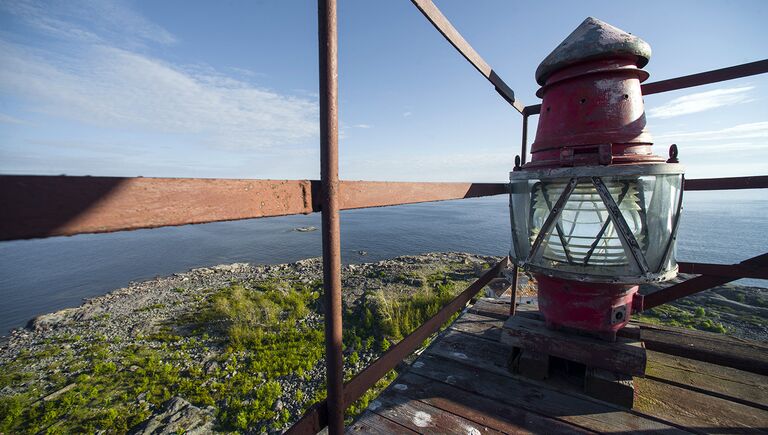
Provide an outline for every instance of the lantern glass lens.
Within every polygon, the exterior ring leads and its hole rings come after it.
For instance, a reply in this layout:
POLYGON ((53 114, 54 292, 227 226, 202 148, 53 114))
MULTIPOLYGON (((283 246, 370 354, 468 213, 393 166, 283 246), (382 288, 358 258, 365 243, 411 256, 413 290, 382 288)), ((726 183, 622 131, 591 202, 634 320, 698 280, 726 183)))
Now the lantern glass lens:
POLYGON ((513 180, 511 199, 513 239, 512 256, 519 264, 523 262, 550 270, 609 277, 646 275, 629 246, 632 237, 644 257, 649 274, 662 273, 675 267, 674 255, 666 255, 667 251, 674 248, 672 238, 680 193, 682 174, 664 174, 666 175, 600 177, 623 220, 629 237, 621 234, 617 215, 613 215, 590 178, 580 178, 562 206, 558 216, 548 225, 548 219, 571 178, 513 180), (531 248, 544 230, 540 244, 531 257, 531 248))

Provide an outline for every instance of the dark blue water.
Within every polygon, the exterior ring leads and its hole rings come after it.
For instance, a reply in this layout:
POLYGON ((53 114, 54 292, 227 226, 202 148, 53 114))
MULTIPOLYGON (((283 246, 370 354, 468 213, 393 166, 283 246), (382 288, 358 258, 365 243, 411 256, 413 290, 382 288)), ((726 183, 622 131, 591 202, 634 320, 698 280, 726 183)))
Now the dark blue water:
MULTIPOLYGON (((298 233, 295 228, 305 226, 320 227, 320 216, 315 214, 116 233, 0 243, 0 334, 23 325, 33 316, 80 304, 82 298, 100 295, 134 281, 185 271, 191 268, 232 262, 283 263, 321 255, 320 231, 298 233)), ((510 242, 507 197, 496 197, 341 212, 342 254, 344 263, 369 262, 406 254, 416 254, 433 251, 463 251, 489 255, 506 255, 510 242), (359 250, 368 251, 366 256, 358 255, 359 250)), ((733 263, 768 251, 768 201, 713 201, 694 197, 687 199, 678 240, 678 258, 682 260, 717 263, 733 263)), ((767 281, 741 280, 746 284, 768 286, 767 281)))

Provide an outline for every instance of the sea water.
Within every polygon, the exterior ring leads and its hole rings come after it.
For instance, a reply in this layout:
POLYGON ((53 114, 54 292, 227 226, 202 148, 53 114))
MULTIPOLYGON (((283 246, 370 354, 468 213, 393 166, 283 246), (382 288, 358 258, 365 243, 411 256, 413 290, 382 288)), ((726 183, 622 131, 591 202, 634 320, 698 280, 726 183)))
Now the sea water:
MULTIPOLYGON (((298 227, 320 227, 320 214, 312 214, 147 230, 0 243, 0 336, 23 324, 36 315, 79 305, 83 298, 97 296, 136 281, 185 271, 191 268, 238 262, 265 263, 284 263, 321 255, 321 236, 319 231, 299 232, 298 227)), ((342 256, 344 263, 372 262, 401 255, 438 251, 459 251, 501 256, 508 254, 511 239, 507 197, 494 197, 346 211, 341 214, 342 256)), ((687 194, 678 239, 677 258, 684 261, 731 264, 768 251, 768 199, 738 199, 687 194)), ((741 284, 768 287, 768 280, 739 280, 741 284)))

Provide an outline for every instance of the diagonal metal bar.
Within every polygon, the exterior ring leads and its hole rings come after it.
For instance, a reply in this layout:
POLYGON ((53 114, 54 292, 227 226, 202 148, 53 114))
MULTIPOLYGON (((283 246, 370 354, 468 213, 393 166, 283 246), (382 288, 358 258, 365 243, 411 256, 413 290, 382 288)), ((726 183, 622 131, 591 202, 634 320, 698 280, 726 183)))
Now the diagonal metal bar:
MULTIPOLYGON (((702 275, 657 291, 645 296, 643 302, 643 309, 645 310, 712 288, 739 279, 739 277, 730 276, 726 277, 706 275, 702 275)), ((768 268, 768 252, 733 265, 732 266, 739 268, 757 269, 759 270, 768 268)))
POLYGON ((413 3, 444 37, 494 86, 497 92, 519 112, 522 114, 525 106, 522 102, 516 99, 514 92, 496 73, 462 36, 431 0, 412 0, 413 3))
POLYGON ((541 245, 544 239, 551 229, 559 217, 564 207, 564 206, 577 184, 577 178, 571 178, 553 207, 552 208, 537 236, 532 245, 526 263, 530 263, 535 256, 541 245))
MULTIPOLYGON (((611 221, 610 219, 606 219, 596 237, 590 248, 584 258, 583 264, 586 266, 589 260, 593 254, 603 235, 611 221)), ((618 205, 622 202, 625 196, 629 189, 628 184, 623 187, 618 200, 618 205)))
POLYGON ((624 243, 625 248, 629 250, 636 264, 644 276, 650 271, 646 260, 636 239, 632 233, 621 211, 611 195, 607 187, 600 177, 591 177, 592 181, 597 191, 607 208, 616 227, 619 231, 620 239, 624 243))
MULTIPOLYGON (((559 221, 555 221, 555 229, 562 246, 566 259, 569 264, 573 264, 573 260, 564 235, 564 231, 559 221)), ((550 209, 550 214, 552 211, 552 205, 548 195, 547 196, 546 187, 542 184, 542 195, 548 208, 550 209)))
MULTIPOLYGON (((422 344, 455 314, 463 309, 478 292, 509 265, 509 258, 505 257, 490 269, 447 304, 440 309, 435 315, 399 342, 388 349, 388 351, 345 384, 344 391, 345 403, 350 404, 358 399, 380 379, 388 372, 393 369, 406 357, 422 346, 422 344)), ((295 435, 314 434, 322 430, 327 424, 327 400, 323 400, 309 408, 301 419, 285 432, 289 435, 295 435)))

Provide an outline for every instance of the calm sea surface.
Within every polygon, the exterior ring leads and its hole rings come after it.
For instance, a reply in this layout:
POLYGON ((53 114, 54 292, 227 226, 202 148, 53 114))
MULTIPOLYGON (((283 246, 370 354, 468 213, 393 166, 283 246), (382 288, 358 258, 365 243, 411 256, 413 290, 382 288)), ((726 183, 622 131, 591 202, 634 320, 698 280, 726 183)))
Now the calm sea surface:
MULTIPOLYGON (((197 267, 236 262, 283 263, 321 255, 321 232, 296 232, 295 228, 305 226, 320 227, 320 215, 315 214, 116 233, 0 243, 0 335, 24 324, 33 316, 81 304, 82 298, 97 296, 135 281, 167 275, 197 267)), ((510 242, 507 197, 495 197, 342 212, 342 254, 344 263, 370 262, 405 254, 416 254, 433 251, 463 251, 489 255, 506 255, 510 242), (357 251, 367 251, 363 257, 357 251)), ((732 264, 768 251, 768 201, 712 200, 691 195, 687 198, 678 240, 678 260, 732 264)), ((768 287, 768 280, 740 280, 744 284, 768 287)))

